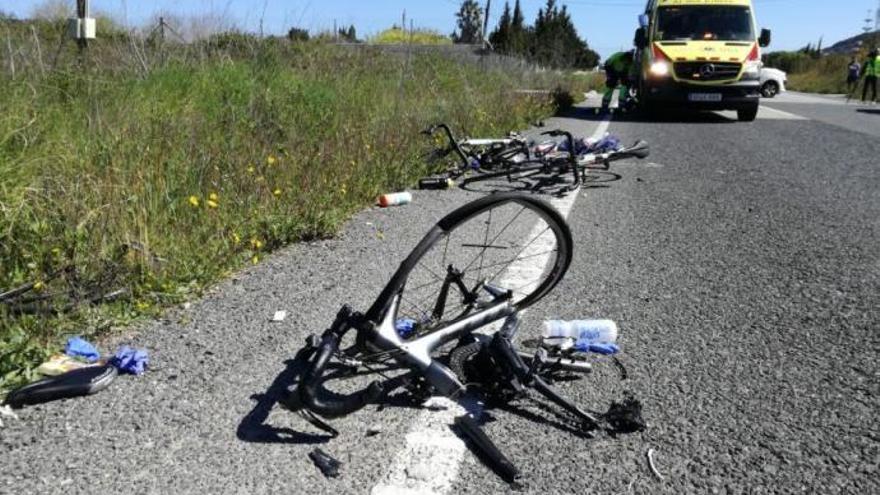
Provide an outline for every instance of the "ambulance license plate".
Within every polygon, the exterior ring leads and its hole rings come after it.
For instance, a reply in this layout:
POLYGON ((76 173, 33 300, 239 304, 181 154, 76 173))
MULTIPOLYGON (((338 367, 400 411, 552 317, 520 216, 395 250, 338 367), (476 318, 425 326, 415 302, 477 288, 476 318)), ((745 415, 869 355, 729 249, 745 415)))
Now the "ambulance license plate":
POLYGON ((722 94, 718 93, 689 93, 688 97, 690 102, 722 102, 722 94))

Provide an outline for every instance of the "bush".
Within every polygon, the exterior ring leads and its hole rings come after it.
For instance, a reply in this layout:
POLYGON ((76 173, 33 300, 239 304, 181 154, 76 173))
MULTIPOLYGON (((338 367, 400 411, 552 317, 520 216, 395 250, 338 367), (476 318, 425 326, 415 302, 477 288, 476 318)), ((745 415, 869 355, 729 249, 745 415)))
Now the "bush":
POLYGON ((451 38, 432 30, 418 29, 412 32, 404 29, 393 27, 382 32, 368 40, 369 43, 378 44, 403 44, 432 45, 450 45, 453 43, 451 38))

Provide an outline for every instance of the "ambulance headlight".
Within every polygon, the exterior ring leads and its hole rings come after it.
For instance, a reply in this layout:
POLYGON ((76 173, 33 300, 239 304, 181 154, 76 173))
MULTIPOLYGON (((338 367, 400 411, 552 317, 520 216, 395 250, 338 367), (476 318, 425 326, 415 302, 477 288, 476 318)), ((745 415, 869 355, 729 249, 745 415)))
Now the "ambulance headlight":
POLYGON ((660 77, 665 77, 669 75, 670 70, 668 62, 662 61, 655 61, 650 67, 650 72, 653 76, 660 77))

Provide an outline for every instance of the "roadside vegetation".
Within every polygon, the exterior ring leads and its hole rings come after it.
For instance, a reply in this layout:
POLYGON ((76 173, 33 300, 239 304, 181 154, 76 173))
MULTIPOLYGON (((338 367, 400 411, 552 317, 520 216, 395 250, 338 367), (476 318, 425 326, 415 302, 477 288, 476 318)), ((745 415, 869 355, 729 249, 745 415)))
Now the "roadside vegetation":
POLYGON ((866 41, 858 51, 850 55, 840 54, 823 54, 820 45, 815 48, 808 46, 798 51, 786 52, 772 52, 764 56, 764 64, 788 72, 788 89, 807 92, 831 94, 846 94, 848 90, 846 82, 847 67, 854 55, 860 64, 864 64, 868 53, 873 47, 880 46, 880 34, 875 39, 866 41))
POLYGON ((516 89, 584 91, 585 79, 560 74, 489 71, 429 54, 395 55, 368 48, 351 50, 325 43, 227 33, 184 45, 116 29, 94 43, 81 59, 72 42, 62 42, 63 25, 47 21, 26 22, 4 19, 0 27, 9 48, 0 55, 0 273, 0 293, 21 287, 21 294, 0 296, 0 392, 34 377, 34 368, 70 334, 94 338, 192 297, 240 267, 259 262, 271 251, 294 241, 332 236, 352 213, 374 202, 376 195, 405 188, 430 171, 423 157, 429 146, 417 132, 431 122, 446 121, 470 135, 501 135, 553 112, 551 99, 516 95, 516 89))

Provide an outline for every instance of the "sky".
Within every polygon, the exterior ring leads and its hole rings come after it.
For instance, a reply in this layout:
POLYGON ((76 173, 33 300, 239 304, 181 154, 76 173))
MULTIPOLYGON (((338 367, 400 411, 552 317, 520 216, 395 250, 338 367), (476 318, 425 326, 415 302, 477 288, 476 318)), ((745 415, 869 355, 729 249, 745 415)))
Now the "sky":
MULTIPOLYGON (((144 25, 158 12, 162 11, 185 17, 190 16, 221 18, 243 30, 259 32, 261 23, 265 34, 284 34, 292 25, 317 31, 333 29, 334 24, 356 27, 359 36, 374 34, 400 21, 404 10, 416 27, 429 28, 448 34, 455 29, 455 13, 460 2, 456 0, 154 0, 91 0, 92 9, 107 13, 130 26, 144 25)), ((769 50, 793 50, 824 39, 824 46, 860 33, 869 10, 878 8, 879 0, 755 0, 755 8, 759 28, 770 28, 773 32, 773 43, 769 50)), ((604 57, 616 51, 629 48, 637 25, 637 16, 644 8, 645 0, 557 0, 557 4, 567 4, 580 35, 604 57)), ((43 0, 0 0, 0 10, 13 13, 19 17, 27 17, 43 0)), ((521 0, 527 21, 531 23, 546 0, 521 0)), ((503 0, 493 0, 490 15, 490 28, 496 24, 504 5, 503 0)), ((487 0, 479 0, 483 6, 487 0)))

